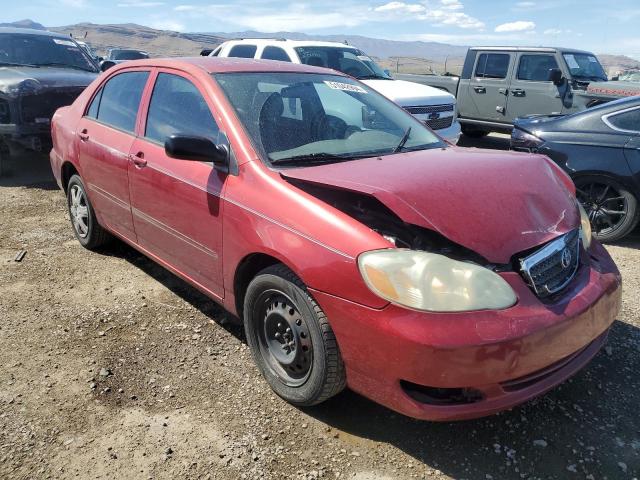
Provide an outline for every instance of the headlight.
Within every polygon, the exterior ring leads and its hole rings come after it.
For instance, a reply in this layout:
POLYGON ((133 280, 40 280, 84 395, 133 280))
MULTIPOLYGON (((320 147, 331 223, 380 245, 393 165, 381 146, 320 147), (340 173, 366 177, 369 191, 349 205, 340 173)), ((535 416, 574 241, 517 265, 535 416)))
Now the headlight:
POLYGON ((491 309, 503 309, 514 305, 517 299, 515 293, 505 280, 495 273, 478 265, 454 260, 439 254, 403 249, 387 249, 362 253, 358 259, 359 269, 368 287, 379 296, 395 304, 417 310, 437 312, 456 312, 491 309))
POLYGON ((581 224, 581 237, 584 248, 587 249, 590 247, 592 239, 592 230, 590 221, 588 215, 585 210, 583 206, 577 201, 580 214, 581 224))
POLYGON ((511 136, 511 147, 515 149, 526 149, 535 152, 544 142, 543 140, 532 134, 526 132, 517 128, 513 128, 511 136))

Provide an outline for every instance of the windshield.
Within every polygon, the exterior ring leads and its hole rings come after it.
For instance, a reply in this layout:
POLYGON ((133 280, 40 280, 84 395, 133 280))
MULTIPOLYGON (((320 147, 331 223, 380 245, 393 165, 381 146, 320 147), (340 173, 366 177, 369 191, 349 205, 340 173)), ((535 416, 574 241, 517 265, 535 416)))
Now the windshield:
POLYGON ((386 155, 401 151, 418 150, 446 146, 443 142, 420 122, 387 99, 365 85, 350 78, 334 75, 299 73, 222 73, 213 75, 224 91, 259 152, 272 164, 304 166, 320 163, 350 160, 357 158, 386 155))
POLYGON ((59 66, 95 72, 99 70, 82 48, 71 39, 51 37, 43 35, 21 34, 8 34, 0 34, 0 65, 35 66, 59 66))
POLYGON ((112 50, 110 56, 110 60, 129 60, 144 59, 149 58, 148 54, 139 51, 133 50, 112 50))
POLYGON ((359 50, 351 47, 333 47, 307 46, 305 47, 294 48, 300 59, 301 63, 316 66, 325 67, 337 70, 359 79, 392 79, 387 73, 369 57, 359 50))
POLYGON ((572 76, 573 77, 579 80, 602 81, 607 81, 607 76, 603 68, 596 57, 592 54, 580 53, 564 53, 563 56, 572 76))

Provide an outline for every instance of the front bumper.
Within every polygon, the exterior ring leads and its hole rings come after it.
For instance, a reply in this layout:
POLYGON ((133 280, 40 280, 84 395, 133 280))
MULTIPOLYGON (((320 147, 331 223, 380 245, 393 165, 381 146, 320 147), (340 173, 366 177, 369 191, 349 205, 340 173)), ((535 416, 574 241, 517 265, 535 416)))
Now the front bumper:
POLYGON ((335 332, 347 370, 347 378, 350 388, 394 410, 415 418, 442 421, 474 418, 492 414, 524 402, 547 391, 579 371, 598 351, 605 341, 608 330, 619 310, 621 302, 621 278, 615 265, 602 246, 595 241, 590 250, 590 266, 582 266, 562 298, 551 304, 543 304, 524 283, 516 272, 503 275, 515 290, 519 300, 515 306, 505 310, 442 314, 416 312, 390 305, 381 310, 372 309, 320 292, 312 293, 327 315, 335 332), (438 404, 418 400, 407 388, 406 384, 441 389, 471 389, 481 395, 472 401, 453 404, 438 404))
POLYGON ((51 142, 50 123, 34 123, 32 124, 0 124, 0 136, 5 140, 19 145, 28 149, 40 152, 48 151, 51 147, 51 142))

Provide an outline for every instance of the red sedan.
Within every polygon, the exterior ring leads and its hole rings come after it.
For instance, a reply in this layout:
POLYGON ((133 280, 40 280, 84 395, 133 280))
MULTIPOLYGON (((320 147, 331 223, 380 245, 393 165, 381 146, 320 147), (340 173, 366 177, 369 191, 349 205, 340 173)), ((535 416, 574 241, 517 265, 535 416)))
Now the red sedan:
POLYGON ((276 394, 296 405, 316 405, 348 387, 405 415, 432 420, 462 419, 492 414, 543 393, 579 371, 601 349, 621 302, 621 278, 609 255, 591 235, 588 219, 577 203, 570 179, 546 157, 517 153, 462 149, 447 144, 419 121, 362 83, 334 71, 280 62, 202 58, 130 61, 103 74, 69 107, 60 109, 53 118, 51 164, 60 187, 66 192, 74 233, 82 245, 93 250, 115 235, 210 296, 244 321, 248 342, 259 369, 276 394))

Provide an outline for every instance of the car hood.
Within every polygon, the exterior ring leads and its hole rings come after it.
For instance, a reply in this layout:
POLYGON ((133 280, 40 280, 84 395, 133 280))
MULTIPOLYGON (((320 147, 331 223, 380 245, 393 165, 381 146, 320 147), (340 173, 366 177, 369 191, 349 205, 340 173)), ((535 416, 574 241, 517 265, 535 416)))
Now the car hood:
POLYGON ((74 69, 54 67, 0 67, 0 92, 9 95, 14 95, 19 94, 23 91, 27 91, 30 93, 36 93, 40 90, 54 88, 77 87, 86 87, 98 76, 98 72, 86 72, 74 69))
POLYGON ((405 222, 434 230, 452 241, 476 252, 491 262, 503 264, 508 263, 513 255, 539 245, 579 226, 579 216, 574 198, 550 161, 544 156, 507 152, 452 148, 406 153, 303 168, 287 169, 280 172, 283 177, 325 186, 363 193, 375 197, 405 222))
POLYGON ((386 97, 404 107, 430 105, 455 104, 456 101, 454 96, 442 90, 422 84, 400 80, 364 80, 363 82, 386 97))

